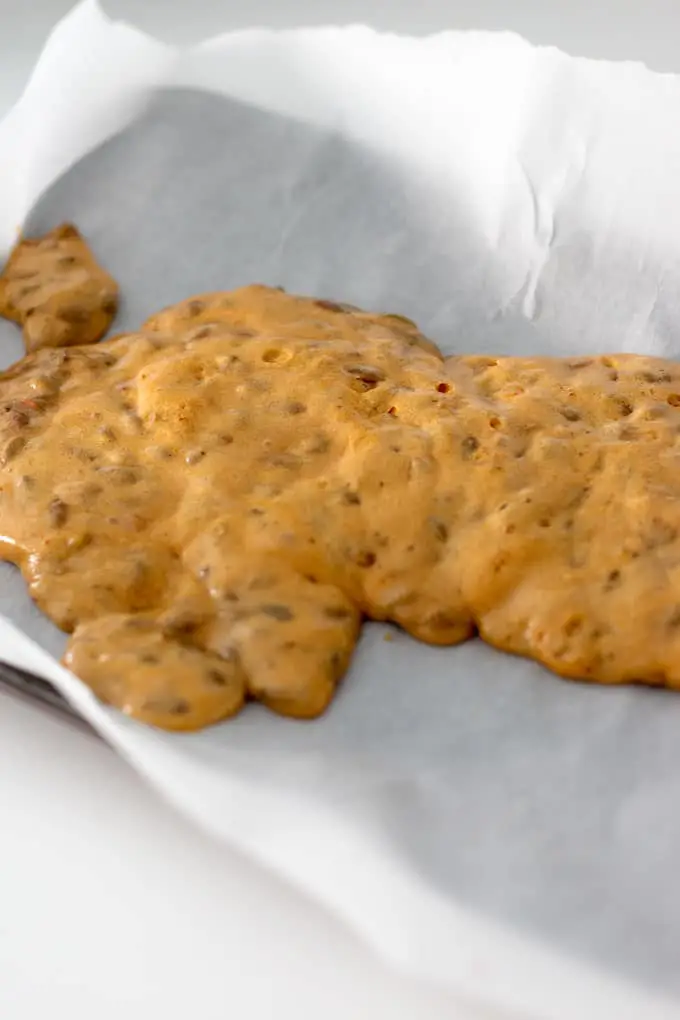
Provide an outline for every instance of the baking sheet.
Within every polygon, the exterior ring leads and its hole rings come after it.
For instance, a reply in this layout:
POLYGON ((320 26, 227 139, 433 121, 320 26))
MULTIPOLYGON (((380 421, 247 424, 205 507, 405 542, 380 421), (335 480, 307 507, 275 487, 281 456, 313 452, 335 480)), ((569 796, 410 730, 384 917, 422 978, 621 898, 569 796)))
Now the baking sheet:
MULTIPOLYGON (((148 314, 191 293, 257 281, 411 316, 447 351, 545 353, 632 350, 679 355, 680 213, 680 80, 631 65, 576 60, 507 35, 452 33, 421 40, 376 35, 366 29, 236 33, 182 54, 107 21, 93 2, 77 8, 51 39, 26 94, 0 129, 0 246, 8 248, 19 225, 39 233, 69 218, 80 226, 125 296, 116 328, 133 328, 148 314)), ((14 569, 1 566, 0 592, 0 627, 1 656, 50 676, 83 714, 188 816, 283 872, 342 915, 396 965, 523 1015, 560 1018, 677 1016, 680 1012, 680 811, 680 697, 656 690, 596 688, 560 681, 535 665, 502 655, 474 642, 456 649, 430 649, 385 626, 367 626, 354 665, 328 715, 313 724, 284 721, 253 704, 236 720, 196 735, 169 735, 143 728, 102 707, 43 651, 59 656, 64 637, 33 608, 14 569)), ((4 364, 22 353, 18 333, 3 321, 0 342, 4 364)))

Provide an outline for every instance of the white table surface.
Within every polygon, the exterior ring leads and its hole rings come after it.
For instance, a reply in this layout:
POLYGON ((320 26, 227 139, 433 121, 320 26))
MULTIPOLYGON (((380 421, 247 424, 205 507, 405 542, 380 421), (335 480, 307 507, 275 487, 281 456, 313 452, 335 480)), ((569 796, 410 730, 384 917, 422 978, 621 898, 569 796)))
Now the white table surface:
MULTIPOLYGON (((392 975, 340 925, 273 876, 199 834, 158 800, 115 754, 98 741, 13 698, 0 694, 0 1018, 4 1020, 158 1018, 317 1019, 484 1020, 484 1014, 453 1002, 445 992, 424 988, 392 975)), ((393 30, 423 32, 446 28, 512 28, 537 42, 556 44, 576 54, 643 60, 657 70, 680 70, 678 0, 452 0, 250 0, 241 3, 212 0, 105 0, 104 9, 172 42, 188 41, 244 24, 286 25, 364 21, 393 30)), ((0 0, 0 116, 17 98, 50 27, 71 7, 70 0, 0 0)))

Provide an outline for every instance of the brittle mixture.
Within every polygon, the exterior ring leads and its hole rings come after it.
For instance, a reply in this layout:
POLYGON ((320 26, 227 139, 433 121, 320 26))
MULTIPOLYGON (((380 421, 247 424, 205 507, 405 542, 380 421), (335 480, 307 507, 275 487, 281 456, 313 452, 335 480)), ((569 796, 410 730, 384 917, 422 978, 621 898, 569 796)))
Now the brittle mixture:
POLYGON ((169 729, 196 729, 233 715, 250 696, 284 714, 308 718, 324 711, 349 663, 363 617, 394 622, 422 641, 451 646, 479 632, 492 645, 539 660, 561 675, 612 683, 637 681, 680 688, 680 366, 636 355, 574 359, 443 357, 408 321, 254 286, 192 299, 151 318, 140 331, 92 346, 37 350, 0 376, 0 554, 18 564, 38 605, 71 636, 65 662, 105 701, 146 722, 169 729))
POLYGON ((29 352, 40 348, 92 343, 102 338, 108 330, 117 311, 118 287, 114 279, 99 266, 77 229, 69 224, 63 224, 39 239, 21 239, 11 254, 0 278, 0 315, 22 324, 25 347, 29 352))

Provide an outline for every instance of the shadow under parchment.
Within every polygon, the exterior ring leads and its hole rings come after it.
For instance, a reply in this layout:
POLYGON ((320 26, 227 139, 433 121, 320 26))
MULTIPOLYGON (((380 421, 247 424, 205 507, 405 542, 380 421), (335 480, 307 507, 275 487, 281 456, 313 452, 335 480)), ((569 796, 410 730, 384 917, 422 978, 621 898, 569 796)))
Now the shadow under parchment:
MULTIPOLYGON (((44 194, 27 220, 26 233, 40 234, 62 220, 75 220, 106 267, 120 282, 123 301, 115 329, 131 329, 163 306, 202 291, 229 289, 253 282, 280 285, 293 292, 343 299, 368 308, 419 316, 421 327, 453 351, 457 333, 471 327, 492 347, 497 327, 480 321, 478 290, 488 285, 480 252, 464 210, 445 210, 426 189, 417 188, 379 156, 320 129, 207 93, 176 90, 161 93, 138 122, 82 160, 44 194), (459 258, 444 254, 452 237, 460 237, 459 258)), ((529 324, 520 321, 517 328, 531 331, 529 324)))
MULTIPOLYGON (((476 642, 451 651, 424 647, 398 633, 385 642, 385 628, 367 627, 355 663, 330 713, 310 726, 281 720, 254 706, 226 726, 190 736, 167 736, 178 755, 197 756, 222 768, 301 790, 391 834, 393 844, 427 880, 449 897, 538 936, 561 949, 680 995, 680 890, 676 863, 680 849, 680 697, 650 691, 598 689, 559 681, 532 664, 496 653, 476 642)), ((315 128, 201 92, 161 93, 140 121, 83 159, 40 199, 26 227, 38 234, 67 219, 76 222, 121 286, 123 301, 116 329, 132 329, 156 309, 199 291, 230 288, 257 281, 411 316, 447 350, 527 354, 542 349, 536 329, 518 316, 495 322, 480 310, 494 274, 490 254, 476 238, 464 209, 444 209, 377 155, 315 128)), ((57 655, 64 638, 34 609, 17 572, 3 565, 0 574, 0 611, 57 655)), ((21 354, 17 331, 1 322, 0 339, 6 363, 21 354)))

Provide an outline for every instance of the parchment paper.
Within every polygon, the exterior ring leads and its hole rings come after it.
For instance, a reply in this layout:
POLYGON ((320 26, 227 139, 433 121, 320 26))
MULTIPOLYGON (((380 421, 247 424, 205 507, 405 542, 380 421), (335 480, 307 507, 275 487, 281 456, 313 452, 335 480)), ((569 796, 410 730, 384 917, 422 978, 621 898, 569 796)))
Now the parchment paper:
MULTIPOLYGON (((447 350, 531 353, 634 351, 680 355, 680 78, 653 74, 641 66, 577 60, 508 35, 452 33, 419 40, 380 35, 363 28, 235 33, 180 53, 106 20, 94 2, 85 2, 56 29, 22 100, 0 127, 0 251, 7 251, 20 225, 39 232, 71 218, 121 285, 124 301, 116 328, 132 328, 155 309, 195 292, 259 281, 411 316, 447 350)), ((138 725, 103 707, 47 653, 60 654, 64 639, 32 606, 15 571, 4 565, 0 574, 1 655, 50 677, 68 698, 162 793, 195 821, 282 872, 343 917, 394 964, 524 1018, 658 1018, 680 1016, 680 696, 642 689, 602 689, 560 681, 533 664, 496 653, 477 642, 455 649, 430 649, 384 627, 367 626, 352 670, 329 714, 313 724, 289 722, 251 705, 234 721, 195 735, 167 735, 138 725)), ((21 355, 18 332, 0 324, 2 363, 21 355)))

